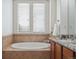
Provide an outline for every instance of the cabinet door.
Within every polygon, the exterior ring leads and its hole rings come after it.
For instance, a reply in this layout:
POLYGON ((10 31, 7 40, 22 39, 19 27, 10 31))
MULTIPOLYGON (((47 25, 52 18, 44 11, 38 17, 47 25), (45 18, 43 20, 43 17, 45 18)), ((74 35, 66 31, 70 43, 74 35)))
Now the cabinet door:
POLYGON ((63 48, 63 59, 77 59, 75 57, 75 53, 72 51, 64 47, 63 48))
POLYGON ((55 44, 56 43, 52 43, 51 46, 51 59, 54 59, 55 53, 54 55, 55 51, 54 52, 55 48, 55 46, 54 48, 55 44))
POLYGON ((55 44, 55 59, 62 59, 62 49, 61 45, 57 44, 55 44))

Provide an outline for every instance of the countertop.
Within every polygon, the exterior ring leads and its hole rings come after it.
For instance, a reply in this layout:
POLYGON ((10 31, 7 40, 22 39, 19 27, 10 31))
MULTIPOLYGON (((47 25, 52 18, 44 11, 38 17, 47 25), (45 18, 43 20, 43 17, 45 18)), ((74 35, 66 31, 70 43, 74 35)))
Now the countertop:
POLYGON ((63 40, 56 38, 55 39, 51 37, 49 39, 52 41, 57 43, 67 48, 68 48, 73 51, 76 52, 76 40, 66 39, 68 40, 62 39, 63 40))

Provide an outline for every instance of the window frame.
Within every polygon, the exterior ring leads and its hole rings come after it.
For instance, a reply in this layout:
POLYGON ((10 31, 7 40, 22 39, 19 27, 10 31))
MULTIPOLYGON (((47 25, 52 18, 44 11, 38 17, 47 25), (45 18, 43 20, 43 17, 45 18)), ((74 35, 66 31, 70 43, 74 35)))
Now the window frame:
POLYGON ((39 1, 41 0, 34 0, 36 1, 32 0, 34 1, 22 0, 14 0, 13 7, 13 32, 16 33, 20 33, 24 34, 22 33, 29 34, 49 34, 50 33, 49 22, 50 22, 49 19, 49 1, 45 0, 39 1), (30 3, 30 32, 19 32, 19 30, 17 30, 19 26, 17 24, 18 21, 17 16, 17 4, 20 3, 30 3), (46 5, 45 8, 46 9, 45 12, 46 13, 45 16, 45 21, 46 19, 45 23, 46 27, 45 26, 46 32, 33 32, 33 4, 35 3, 44 3, 46 5))

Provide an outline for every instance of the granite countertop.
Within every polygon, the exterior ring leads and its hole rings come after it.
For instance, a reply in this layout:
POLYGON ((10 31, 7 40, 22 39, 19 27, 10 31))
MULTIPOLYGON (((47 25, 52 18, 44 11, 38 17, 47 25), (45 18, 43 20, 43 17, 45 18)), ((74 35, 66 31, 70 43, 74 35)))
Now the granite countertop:
POLYGON ((63 40, 59 39, 52 39, 54 38, 50 39, 50 40, 55 42, 61 45, 70 49, 75 52, 76 52, 76 40, 66 39, 68 40, 61 39, 63 40))

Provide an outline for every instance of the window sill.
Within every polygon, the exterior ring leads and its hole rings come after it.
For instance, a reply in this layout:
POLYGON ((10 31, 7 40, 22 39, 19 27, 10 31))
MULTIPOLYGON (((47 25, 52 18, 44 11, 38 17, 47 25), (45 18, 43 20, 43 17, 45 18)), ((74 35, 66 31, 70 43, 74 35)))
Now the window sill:
POLYGON ((38 33, 34 32, 26 32, 28 33, 22 32, 17 32, 13 34, 18 34, 29 35, 49 35, 51 33, 46 33, 44 32, 45 33, 36 32, 38 33))

